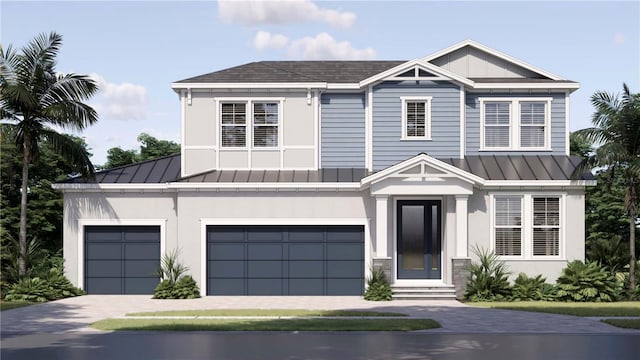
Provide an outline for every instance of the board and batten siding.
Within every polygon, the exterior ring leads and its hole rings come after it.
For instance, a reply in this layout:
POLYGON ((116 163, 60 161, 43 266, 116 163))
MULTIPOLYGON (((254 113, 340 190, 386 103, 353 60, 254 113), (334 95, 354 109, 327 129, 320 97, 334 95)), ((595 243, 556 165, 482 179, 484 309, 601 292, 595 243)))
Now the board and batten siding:
POLYGON ((466 93, 466 145, 465 147, 467 155, 489 155, 493 154, 500 155, 522 154, 527 155, 564 155, 566 143, 565 130, 566 123, 565 102, 565 93, 535 93, 531 94, 515 93, 466 93), (479 98, 491 98, 489 97, 502 98, 507 98, 548 97, 552 98, 551 105, 551 151, 480 151, 480 102, 479 98))
POLYGON ((320 168, 365 168, 365 104, 364 93, 330 93, 321 95, 321 161, 320 168))
POLYGON ((458 86, 447 82, 424 82, 420 84, 408 81, 401 83, 385 82, 375 86, 373 90, 373 170, 377 171, 399 163, 420 153, 425 153, 434 157, 460 157, 460 91, 458 86), (401 97, 408 96, 431 96, 431 140, 401 140, 402 130, 402 104, 401 97))

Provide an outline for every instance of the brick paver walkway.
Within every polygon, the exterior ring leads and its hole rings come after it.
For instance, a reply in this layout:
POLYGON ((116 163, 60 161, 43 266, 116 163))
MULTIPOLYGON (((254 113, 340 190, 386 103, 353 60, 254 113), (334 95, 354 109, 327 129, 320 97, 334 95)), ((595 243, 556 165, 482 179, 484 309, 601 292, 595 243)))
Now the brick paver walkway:
POLYGON ((438 333, 633 333, 640 334, 639 330, 625 330, 605 324, 593 319, 551 314, 478 308, 453 301, 423 300, 397 300, 390 302, 369 302, 357 297, 234 297, 208 297, 190 300, 155 300, 147 296, 87 295, 0 312, 1 329, 3 333, 15 332, 28 333, 81 331, 95 331, 86 326, 91 323, 105 318, 120 317, 130 312, 173 310, 247 308, 327 309, 363 309, 404 313, 411 316, 432 318, 442 324, 442 328, 424 331, 438 333))

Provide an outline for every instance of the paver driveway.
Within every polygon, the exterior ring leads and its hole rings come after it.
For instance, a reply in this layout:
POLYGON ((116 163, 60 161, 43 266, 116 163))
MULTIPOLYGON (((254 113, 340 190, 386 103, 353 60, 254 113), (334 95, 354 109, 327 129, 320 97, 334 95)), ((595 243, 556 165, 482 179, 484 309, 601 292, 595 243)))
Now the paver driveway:
POLYGON ((411 316, 431 318, 441 323, 443 328, 424 331, 440 333, 621 333, 633 333, 640 334, 639 330, 627 330, 618 328, 590 319, 561 315, 478 308, 466 305, 456 301, 418 300, 398 300, 390 302, 368 302, 359 297, 344 296, 340 297, 275 297, 208 297, 190 300, 155 300, 147 296, 125 295, 87 295, 1 312, 1 332, 6 333, 30 333, 84 331, 95 331, 86 326, 91 323, 106 318, 123 316, 127 313, 149 311, 205 309, 245 308, 336 309, 364 309, 405 313, 411 316))

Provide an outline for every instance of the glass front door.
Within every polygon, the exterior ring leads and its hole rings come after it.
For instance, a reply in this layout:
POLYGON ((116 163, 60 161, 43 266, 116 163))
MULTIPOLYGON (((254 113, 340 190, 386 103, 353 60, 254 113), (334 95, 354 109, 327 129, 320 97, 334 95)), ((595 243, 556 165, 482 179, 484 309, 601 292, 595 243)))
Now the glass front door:
POLYGON ((398 279, 441 279, 441 240, 442 236, 441 221, 441 200, 399 200, 397 204, 397 269, 398 279))

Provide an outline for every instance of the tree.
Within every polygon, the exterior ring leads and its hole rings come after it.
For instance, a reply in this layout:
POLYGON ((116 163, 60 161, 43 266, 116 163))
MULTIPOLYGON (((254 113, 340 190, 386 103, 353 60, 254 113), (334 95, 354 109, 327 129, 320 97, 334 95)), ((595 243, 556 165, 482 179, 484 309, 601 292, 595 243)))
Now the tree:
POLYGON ((570 135, 570 155, 576 156, 580 156, 584 161, 590 156, 593 151, 593 147, 591 142, 583 136, 576 132, 572 132, 570 135))
POLYGON ((93 175, 95 170, 85 149, 73 140, 57 132, 53 127, 63 129, 82 130, 99 119, 95 110, 83 102, 89 99, 97 90, 97 84, 86 75, 72 74, 58 74, 55 69, 56 59, 62 44, 62 36, 53 32, 49 34, 39 34, 17 53, 10 45, 5 49, 0 46, 0 119, 5 121, 2 125, 2 137, 7 136, 13 140, 22 156, 19 244, 19 275, 23 277, 26 273, 25 259, 27 248, 27 202, 29 171, 30 165, 40 158, 40 144, 47 144, 76 167, 82 175, 93 175))
POLYGON ((111 168, 131 164, 137 162, 149 160, 164 156, 175 154, 180 152, 180 144, 166 140, 160 140, 146 133, 141 133, 137 139, 141 144, 139 152, 136 150, 124 150, 119 147, 110 148, 107 152, 107 161, 102 168, 111 168))
POLYGON ((604 167, 611 171, 613 177, 620 176, 624 190, 624 206, 627 217, 629 229, 629 250, 630 256, 629 267, 629 293, 632 298, 635 291, 635 271, 636 259, 635 242, 636 224, 640 199, 640 93, 633 94, 627 85, 623 83, 623 91, 622 96, 601 91, 594 93, 590 100, 595 109, 592 119, 593 127, 578 131, 579 135, 585 137, 588 141, 600 145, 587 159, 584 164, 591 167, 604 167))

